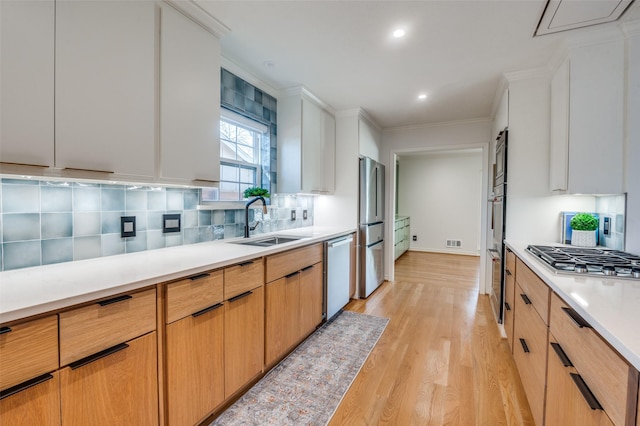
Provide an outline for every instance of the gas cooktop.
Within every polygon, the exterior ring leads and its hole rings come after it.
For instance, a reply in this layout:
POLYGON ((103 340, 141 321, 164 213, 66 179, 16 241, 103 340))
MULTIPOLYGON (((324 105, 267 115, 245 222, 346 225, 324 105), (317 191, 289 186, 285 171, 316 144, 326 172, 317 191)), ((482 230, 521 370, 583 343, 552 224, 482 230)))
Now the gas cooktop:
POLYGON ((636 280, 640 281, 640 256, 620 251, 596 248, 587 248, 556 246, 529 245, 526 249, 538 259, 558 273, 620 278, 636 280))

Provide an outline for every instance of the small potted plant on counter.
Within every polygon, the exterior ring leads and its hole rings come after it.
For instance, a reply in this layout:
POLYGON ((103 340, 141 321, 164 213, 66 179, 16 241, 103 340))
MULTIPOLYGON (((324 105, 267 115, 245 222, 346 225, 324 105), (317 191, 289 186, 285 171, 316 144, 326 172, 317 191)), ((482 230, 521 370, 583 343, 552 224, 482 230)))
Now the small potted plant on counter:
POLYGON ((258 196, 261 196, 265 198, 270 198, 270 195, 268 190, 263 188, 257 187, 250 187, 245 189, 243 193, 243 197, 246 199, 258 196))
POLYGON ((596 247, 596 231, 598 227, 598 219, 591 214, 587 213, 578 213, 571 219, 570 224, 572 229, 571 244, 572 245, 584 247, 596 247))

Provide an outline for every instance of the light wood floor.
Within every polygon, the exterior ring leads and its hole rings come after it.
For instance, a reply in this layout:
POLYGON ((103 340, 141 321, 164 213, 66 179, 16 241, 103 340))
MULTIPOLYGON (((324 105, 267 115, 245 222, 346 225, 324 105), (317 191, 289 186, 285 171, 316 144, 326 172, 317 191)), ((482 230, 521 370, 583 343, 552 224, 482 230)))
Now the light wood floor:
POLYGON ((331 420, 330 425, 490 425, 534 425, 533 421, 507 341, 501 338, 486 295, 478 295, 479 257, 412 252, 407 252, 396 263, 396 281, 385 283, 366 300, 351 301, 345 309, 390 318, 388 326, 331 420))

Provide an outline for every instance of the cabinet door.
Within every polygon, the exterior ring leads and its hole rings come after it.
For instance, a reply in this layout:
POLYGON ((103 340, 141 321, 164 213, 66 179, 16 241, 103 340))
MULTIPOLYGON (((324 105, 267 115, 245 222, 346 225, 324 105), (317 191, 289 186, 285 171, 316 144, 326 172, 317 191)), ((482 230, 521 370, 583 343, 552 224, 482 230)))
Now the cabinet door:
POLYGON ((2 0, 0 4, 0 37, 2 41, 0 55, 0 85, 2 92, 0 107, 0 158, 3 163, 14 163, 50 167, 54 164, 54 29, 55 20, 54 11, 55 4, 53 0, 31 1, 16 1, 2 0))
POLYGON ((219 181, 220 166, 219 161, 220 73, 220 48, 218 38, 168 5, 161 8, 160 53, 160 150, 161 176, 162 180, 195 181, 219 181))
POLYGON ((225 398, 229 397, 261 372, 264 364, 264 292, 263 287, 258 287, 250 292, 234 297, 225 303, 225 398))
POLYGON ((195 313, 168 325, 166 331, 167 397, 168 403, 168 420, 170 425, 194 425, 201 421, 224 400, 224 310, 221 303, 218 308, 201 314, 195 313))
POLYGON ((316 104, 302 97, 302 191, 314 193, 332 193, 334 189, 335 139, 335 119, 326 111, 316 104))
POLYGON ((542 425, 544 418, 545 376, 546 370, 548 329, 531 304, 526 304, 520 295, 521 291, 516 284, 515 309, 517 313, 514 324, 514 358, 528 399, 532 414, 537 425, 542 425))
POLYGON ((300 328, 300 272, 296 272, 266 285, 265 306, 265 364, 270 365, 279 359, 289 349, 298 342, 301 333, 300 328))
POLYGON ((300 339, 305 338, 314 331, 317 326, 322 322, 323 306, 323 263, 321 262, 304 269, 300 273, 300 300, 299 304, 300 310, 300 339))
POLYGON ((149 425, 158 424, 157 351, 156 333, 153 332, 126 343, 127 347, 84 365, 72 364, 60 371, 62 408, 62 425, 149 425))
POLYGON ((602 409, 593 409, 588 405, 582 392, 577 386, 571 374, 577 374, 576 370, 567 364, 571 364, 554 337, 550 334, 550 341, 547 380, 547 398, 545 420, 547 425, 569 425, 592 426, 609 426, 613 424, 602 409))
POLYGON ((78 1, 58 0, 56 4, 55 99, 55 167, 112 172, 129 175, 153 176, 155 172, 156 96, 155 21, 156 7, 153 2, 139 1, 116 2, 108 1, 78 1))
POLYGON ((514 317, 515 299, 515 279, 513 273, 507 268, 505 271, 506 280, 505 281, 505 291, 504 314, 504 326, 509 346, 513 352, 514 317))
POLYGON ((14 394, 0 399, 0 425, 25 426, 39 425, 53 426, 60 425, 60 402, 59 373, 56 371, 43 377, 43 382, 14 394))
POLYGON ((564 191, 568 189, 569 124, 569 105, 570 65, 569 60, 565 60, 554 74, 551 84, 550 147, 550 183, 552 191, 560 190, 564 191))

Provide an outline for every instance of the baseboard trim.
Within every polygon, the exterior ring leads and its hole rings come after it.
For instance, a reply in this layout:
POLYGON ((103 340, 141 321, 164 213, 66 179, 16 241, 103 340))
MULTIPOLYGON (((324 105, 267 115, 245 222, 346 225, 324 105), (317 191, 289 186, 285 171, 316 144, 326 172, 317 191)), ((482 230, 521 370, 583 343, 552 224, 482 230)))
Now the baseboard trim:
POLYGON ((430 253, 453 254, 454 254, 479 257, 481 253, 473 251, 475 252, 473 252, 458 250, 447 250, 431 249, 411 248, 407 251, 422 252, 430 253))

